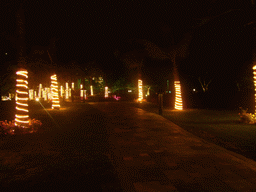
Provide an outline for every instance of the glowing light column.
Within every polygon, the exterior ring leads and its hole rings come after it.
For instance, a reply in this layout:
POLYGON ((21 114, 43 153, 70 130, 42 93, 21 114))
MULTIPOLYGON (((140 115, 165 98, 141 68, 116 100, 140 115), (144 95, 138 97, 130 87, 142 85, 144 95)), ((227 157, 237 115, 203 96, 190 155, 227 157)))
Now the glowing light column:
POLYGON ((42 96, 42 84, 39 84, 39 92, 38 97, 41 98, 42 96))
POLYGON ((16 82, 17 80, 16 89, 16 95, 17 93, 16 102, 16 108, 17 112, 15 116, 15 124, 16 126, 20 126, 24 128, 27 128, 29 124, 29 118, 28 111, 29 113, 28 106, 28 81, 26 80, 28 77, 28 73, 26 70, 16 71, 17 77, 16 82))
POLYGON ((181 94, 181 90, 180 81, 174 81, 175 91, 175 109, 179 110, 183 110, 182 99, 181 94))
POLYGON ((91 96, 93 95, 93 86, 92 85, 90 86, 91 96))
POLYGON ((66 84, 66 99, 69 99, 69 89, 67 81, 66 84))
POLYGON ((254 78, 253 76, 254 80, 255 94, 255 113, 253 114, 256 114, 256 64, 253 68, 253 72, 254 78))
POLYGON ((143 99, 142 85, 142 80, 139 79, 138 82, 138 101, 142 101, 143 99))
POLYGON ((32 100, 34 99, 33 95, 34 97, 33 93, 34 95, 34 91, 35 90, 31 89, 29 91, 29 99, 32 100))
POLYGON ((57 75, 55 74, 51 76, 51 85, 52 101, 52 109, 58 109, 60 108, 59 99, 58 90, 57 75))
POLYGON ((106 85, 105 90, 105 98, 108 98, 108 87, 106 85))

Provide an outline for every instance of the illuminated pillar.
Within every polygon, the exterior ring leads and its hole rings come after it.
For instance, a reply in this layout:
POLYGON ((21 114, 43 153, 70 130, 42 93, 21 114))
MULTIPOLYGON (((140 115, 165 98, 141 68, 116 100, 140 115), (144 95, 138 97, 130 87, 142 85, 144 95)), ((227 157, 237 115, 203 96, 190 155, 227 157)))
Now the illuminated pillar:
POLYGON ((40 99, 42 96, 42 84, 39 84, 39 92, 38 95, 40 99))
POLYGON ((52 97, 51 88, 47 88, 47 94, 48 100, 52 100, 52 97))
POLYGON ((34 91, 34 96, 36 99, 37 94, 36 96, 36 91, 34 91))
POLYGON ((142 101, 143 100, 143 96, 142 85, 142 80, 139 79, 138 82, 138 101, 142 101))
POLYGON ((175 106, 174 108, 178 110, 183 110, 182 99, 181 94, 181 90, 180 81, 174 81, 175 91, 175 106))
POLYGON ((74 82, 72 82, 72 90, 74 90, 74 82))
POLYGON ((58 109, 60 108, 59 99, 58 90, 57 75, 55 74, 51 76, 51 91, 52 95, 51 93, 52 97, 52 109, 58 109))
POLYGON ((93 95, 93 86, 92 85, 90 86, 91 96, 93 95))
POLYGON ((254 77, 252 78, 254 78, 254 82, 255 94, 255 113, 253 114, 256 114, 256 65, 254 65, 253 68, 253 73, 254 77))
POLYGON ((150 95, 150 87, 148 87, 147 91, 147 95, 150 95))
POLYGON ((80 84, 80 89, 83 89, 83 84, 80 84))
POLYGON ((108 87, 106 85, 105 90, 105 98, 109 97, 108 96, 108 87))
POLYGON ((29 92, 29 100, 33 100, 34 99, 33 94, 34 94, 34 90, 32 89, 30 89, 29 92))
POLYGON ((69 88, 69 97, 71 97, 71 88, 69 88))
POLYGON ((16 102, 16 108, 17 112, 15 116, 15 125, 18 126, 24 127, 28 127, 29 123, 29 116, 28 111, 29 113, 28 106, 28 80, 27 82, 28 76, 28 72, 25 70, 21 70, 23 71, 18 71, 16 72, 17 76, 16 82, 17 80, 16 89, 16 95, 17 93, 16 102))
POLYGON ((66 84, 66 99, 69 99, 69 89, 67 81, 66 84))

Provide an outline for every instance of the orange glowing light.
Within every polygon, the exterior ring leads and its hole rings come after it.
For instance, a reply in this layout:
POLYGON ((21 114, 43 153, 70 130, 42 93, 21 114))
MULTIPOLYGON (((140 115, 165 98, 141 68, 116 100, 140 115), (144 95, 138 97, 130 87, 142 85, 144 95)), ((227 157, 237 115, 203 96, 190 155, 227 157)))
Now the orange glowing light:
POLYGON ((59 99, 58 90, 57 75, 55 74, 51 76, 51 91, 52 95, 51 93, 52 97, 52 109, 58 109, 60 108, 59 99))
POLYGON ((39 84, 39 94, 38 95, 40 99, 42 96, 42 84, 39 84))
POLYGON ((66 84, 66 97, 64 98, 69 99, 69 89, 67 81, 66 84))
POLYGON ((74 82, 72 82, 72 90, 74 90, 74 82))
POLYGON ((16 107, 17 113, 15 116, 15 125, 17 126, 28 127, 29 123, 29 118, 28 111, 29 113, 28 106, 28 81, 26 80, 28 77, 28 72, 25 70, 21 70, 23 71, 18 71, 16 72, 17 76, 16 93, 16 107))
POLYGON ((142 85, 142 80, 139 79, 138 82, 138 101, 142 101, 143 99, 142 85))
POLYGON ((108 87, 106 85, 105 90, 105 98, 109 97, 108 96, 108 87))
POLYGON ((183 110, 182 99, 181 94, 181 90, 180 81, 174 81, 175 91, 175 109, 179 110, 183 110))

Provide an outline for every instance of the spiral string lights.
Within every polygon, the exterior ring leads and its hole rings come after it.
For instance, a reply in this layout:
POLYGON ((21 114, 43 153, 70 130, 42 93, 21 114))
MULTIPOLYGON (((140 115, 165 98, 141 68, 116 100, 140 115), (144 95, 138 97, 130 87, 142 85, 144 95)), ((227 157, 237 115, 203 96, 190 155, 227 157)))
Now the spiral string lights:
POLYGON ((27 82, 28 76, 28 72, 25 70, 21 70, 16 72, 17 76, 16 82, 17 80, 16 89, 16 108, 17 112, 15 116, 15 124, 16 126, 20 126, 24 128, 28 127, 29 123, 29 118, 28 111, 29 113, 28 106, 28 80, 27 82))
POLYGON ((57 75, 55 74, 51 76, 51 85, 52 101, 52 109, 58 109, 60 108, 59 99, 58 90, 57 75))
POLYGON ((138 82, 138 101, 142 101, 143 99, 142 85, 142 80, 139 79, 138 82))
POLYGON ((254 82, 255 94, 255 113, 253 114, 256 114, 256 65, 254 65, 253 68, 253 73, 254 77, 252 78, 254 78, 254 82))
POLYGON ((174 81, 175 91, 175 109, 179 110, 183 110, 182 99, 181 94, 181 90, 180 81, 174 81))

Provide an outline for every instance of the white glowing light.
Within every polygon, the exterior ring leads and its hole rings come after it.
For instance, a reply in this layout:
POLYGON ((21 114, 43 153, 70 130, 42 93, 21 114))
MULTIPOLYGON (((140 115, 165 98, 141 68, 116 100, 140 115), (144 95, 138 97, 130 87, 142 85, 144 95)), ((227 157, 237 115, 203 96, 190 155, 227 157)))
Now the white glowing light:
POLYGON ((108 87, 106 85, 105 90, 105 98, 109 97, 108 96, 108 87))
POLYGON ((138 101, 142 101, 143 99, 142 85, 142 80, 139 79, 138 82, 138 101))
POLYGON ((180 81, 174 81, 175 91, 175 109, 179 110, 183 110, 182 99, 181 94, 181 90, 180 81))
POLYGON ((59 99, 58 90, 57 75, 55 74, 56 75, 52 75, 51 78, 51 87, 52 103, 52 109, 59 108, 60 108, 59 99))
POLYGON ((90 87, 91 95, 93 95, 93 86, 91 85, 90 87))
POLYGON ((80 84, 80 89, 83 89, 83 84, 80 84))
POLYGON ((83 98, 83 90, 80 90, 80 97, 83 98))
POLYGON ((72 90, 74 90, 74 82, 72 82, 72 90))
POLYGON ((28 83, 26 79, 28 78, 28 72, 24 70, 22 71, 18 71, 16 72, 17 76, 16 82, 17 80, 16 91, 16 96, 15 101, 16 99, 16 105, 17 113, 15 116, 15 125, 20 126, 22 125, 24 127, 28 127, 29 122, 29 118, 28 111, 29 113, 28 106, 28 87, 28 83))

